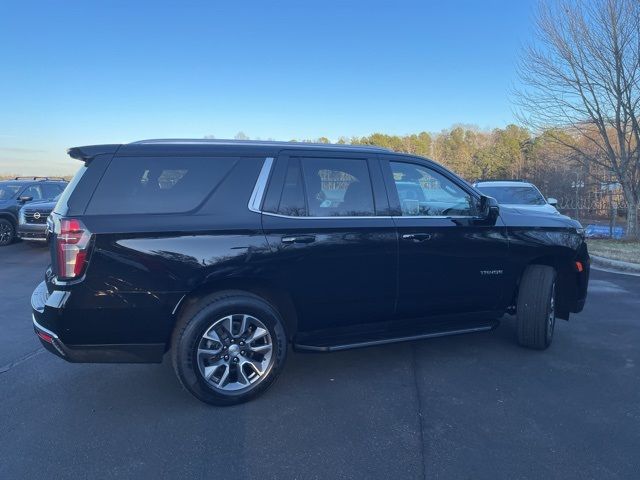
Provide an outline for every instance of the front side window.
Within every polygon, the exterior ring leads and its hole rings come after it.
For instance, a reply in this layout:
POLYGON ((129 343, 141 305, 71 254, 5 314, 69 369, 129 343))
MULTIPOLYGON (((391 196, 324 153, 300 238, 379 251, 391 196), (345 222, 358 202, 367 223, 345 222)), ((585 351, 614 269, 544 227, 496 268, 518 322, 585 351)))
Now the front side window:
POLYGON ((438 172, 416 164, 400 162, 390 162, 394 181, 399 199, 403 216, 475 216, 475 203, 473 197, 460 187, 438 172))
POLYGON ((43 198, 48 200, 52 200, 62 192, 62 186, 55 184, 42 184, 41 187, 43 198))
POLYGON ((40 186, 33 185, 31 186, 30 186, 22 192, 21 196, 24 196, 31 197, 33 201, 42 200, 43 197, 42 194, 40 186))

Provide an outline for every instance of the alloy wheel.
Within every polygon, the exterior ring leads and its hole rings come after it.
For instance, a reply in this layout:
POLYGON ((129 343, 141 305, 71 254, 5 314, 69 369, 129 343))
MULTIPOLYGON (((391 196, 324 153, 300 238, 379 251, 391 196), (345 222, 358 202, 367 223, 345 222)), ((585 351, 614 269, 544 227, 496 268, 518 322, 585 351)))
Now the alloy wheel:
POLYGON ((232 314, 219 319, 212 324, 201 337, 196 351, 198 368, 202 376, 209 385, 215 389, 225 393, 233 392, 254 386, 267 376, 273 364, 273 341, 266 326, 256 317, 246 314, 232 314))
POLYGON ((3 245, 8 245, 11 241, 13 237, 13 228, 11 224, 7 222, 2 222, 0 225, 0 245, 5 246, 3 245))

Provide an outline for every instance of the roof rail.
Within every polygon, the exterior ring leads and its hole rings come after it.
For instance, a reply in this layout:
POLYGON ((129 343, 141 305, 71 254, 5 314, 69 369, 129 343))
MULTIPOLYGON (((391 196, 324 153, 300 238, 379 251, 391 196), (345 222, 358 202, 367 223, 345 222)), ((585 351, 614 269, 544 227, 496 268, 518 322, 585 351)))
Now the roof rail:
POLYGON ((518 179, 498 178, 486 178, 488 179, 482 178, 484 179, 478 179, 473 183, 484 182, 499 182, 503 181, 514 182, 527 182, 527 180, 522 179, 518 179))
POLYGON ((18 176, 13 179, 16 180, 24 180, 45 181, 54 180, 59 181, 67 181, 62 177, 53 177, 31 176, 18 176))
POLYGON ((290 142, 267 140, 205 139, 148 139, 131 142, 129 143, 134 145, 157 144, 174 144, 178 145, 201 144, 233 145, 291 147, 310 147, 350 149, 371 150, 389 152, 389 149, 375 145, 359 144, 345 144, 319 143, 303 141, 290 142))

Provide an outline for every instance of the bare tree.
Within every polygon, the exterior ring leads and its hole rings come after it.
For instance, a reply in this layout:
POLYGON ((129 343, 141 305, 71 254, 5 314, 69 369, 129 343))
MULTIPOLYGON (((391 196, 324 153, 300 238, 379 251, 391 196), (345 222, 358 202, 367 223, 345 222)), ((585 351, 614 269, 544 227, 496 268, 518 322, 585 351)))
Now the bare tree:
POLYGON ((519 118, 535 130, 556 129, 564 134, 555 136, 557 141, 573 151, 579 161, 601 167, 620 183, 628 206, 627 223, 627 237, 639 237, 638 212, 640 191, 640 0, 542 0, 536 20, 536 41, 525 50, 519 71, 523 86, 516 94, 516 103, 520 106, 519 118))

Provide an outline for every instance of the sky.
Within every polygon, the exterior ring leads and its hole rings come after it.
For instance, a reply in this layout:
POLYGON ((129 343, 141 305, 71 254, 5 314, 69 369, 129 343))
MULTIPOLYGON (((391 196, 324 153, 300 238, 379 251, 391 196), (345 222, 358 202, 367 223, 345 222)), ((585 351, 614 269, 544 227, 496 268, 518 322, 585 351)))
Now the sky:
POLYGON ((0 174, 52 175, 73 173, 79 165, 65 155, 68 147, 104 143, 123 143, 148 138, 233 138, 240 130, 252 138, 284 140, 362 136, 377 132, 397 134, 440 131, 458 123, 477 125, 484 129, 502 127, 515 121, 509 93, 517 86, 516 65, 523 46, 531 39, 535 0, 365 1, 179 1, 53 1, 3 0, 0 6, 0 174))

